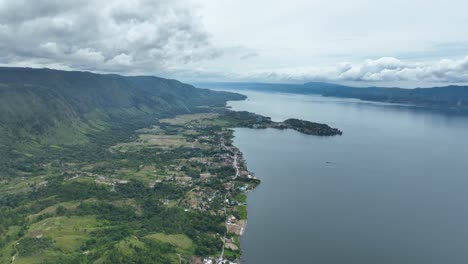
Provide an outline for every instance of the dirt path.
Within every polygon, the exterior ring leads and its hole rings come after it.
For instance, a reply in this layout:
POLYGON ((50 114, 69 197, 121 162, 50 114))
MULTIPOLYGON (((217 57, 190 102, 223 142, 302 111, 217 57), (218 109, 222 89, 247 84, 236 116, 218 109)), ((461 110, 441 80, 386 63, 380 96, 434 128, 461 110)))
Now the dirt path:
POLYGON ((18 242, 15 242, 14 247, 15 251, 15 255, 13 255, 11 259, 10 264, 14 264, 15 261, 19 253, 17 249, 17 246, 18 242))

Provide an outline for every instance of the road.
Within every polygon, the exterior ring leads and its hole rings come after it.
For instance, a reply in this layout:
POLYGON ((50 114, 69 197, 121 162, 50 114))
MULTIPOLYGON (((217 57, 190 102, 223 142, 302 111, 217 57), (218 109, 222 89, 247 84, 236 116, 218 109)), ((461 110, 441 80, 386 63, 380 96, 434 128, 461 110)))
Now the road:
MULTIPOLYGON (((226 228, 223 239, 223 243, 222 250, 220 256, 220 261, 217 263, 221 263, 221 262, 224 257, 225 246, 227 233, 228 231, 228 218, 226 206, 226 202, 224 206, 224 211, 226 219, 225 223, 226 227, 226 228)), ((225 202, 229 193, 230 192, 226 193, 226 194, 224 198, 224 202, 225 202)))
POLYGON ((234 178, 235 180, 238 176, 239 177, 240 174, 238 166, 238 152, 236 151, 234 155, 234 160, 233 164, 235 168, 236 172, 236 174, 234 178))
MULTIPOLYGON (((238 166, 238 158, 239 152, 240 151, 236 150, 234 152, 234 158, 233 165, 236 171, 236 174, 234 178, 235 179, 240 176, 240 172, 238 166)), ((221 146, 225 149, 229 151, 231 149, 225 145, 224 140, 221 140, 221 146)))
MULTIPOLYGON (((230 193, 228 191, 224 197, 224 211, 226 219, 225 222, 226 228, 223 239, 223 244, 221 253, 218 261, 216 262, 221 264, 224 257, 225 248, 227 232, 228 232, 228 216, 226 206, 226 202, 227 197, 230 193)), ((240 172, 238 166, 238 159, 239 151, 237 150, 234 152, 233 165, 236 171, 236 175, 234 176, 234 180, 235 179, 240 176, 240 172)), ((221 144, 226 150, 230 150, 224 143, 224 141, 222 141, 221 144)))

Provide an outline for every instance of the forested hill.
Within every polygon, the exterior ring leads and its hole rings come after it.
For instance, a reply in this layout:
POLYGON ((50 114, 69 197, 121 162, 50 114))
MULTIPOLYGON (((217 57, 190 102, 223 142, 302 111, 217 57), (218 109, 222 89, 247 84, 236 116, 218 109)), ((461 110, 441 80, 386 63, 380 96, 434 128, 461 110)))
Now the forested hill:
POLYGON ((224 105, 227 100, 244 99, 241 95, 224 92, 215 92, 204 89, 198 89, 178 81, 149 76, 127 77, 116 75, 105 75, 86 72, 74 72, 45 69, 17 68, 0 68, 0 143, 4 145, 13 142, 35 140, 40 143, 45 141, 55 144, 70 144, 79 143, 87 140, 86 133, 109 127, 114 123, 147 119, 169 116, 176 114, 197 112, 201 106, 224 105))
POLYGON ((462 112, 468 112, 468 86, 451 86, 428 88, 405 89, 399 88, 390 88, 372 87, 366 88, 350 87, 338 85, 333 85, 325 86, 319 83, 308 83, 304 85, 309 92, 329 96, 351 98, 355 98, 363 100, 394 103, 409 104, 436 109, 457 111, 462 112))
POLYGON ((353 87, 330 83, 316 82, 301 84, 278 84, 256 83, 203 83, 197 84, 198 87, 228 89, 231 90, 251 90, 269 92, 275 92, 301 94, 317 94, 325 96, 341 97, 346 98, 353 98, 370 101, 396 103, 417 105, 417 106, 446 111, 450 111, 468 113, 468 86, 452 86, 428 88, 405 89, 399 88, 393 88, 371 87, 367 88, 357 87, 353 87))

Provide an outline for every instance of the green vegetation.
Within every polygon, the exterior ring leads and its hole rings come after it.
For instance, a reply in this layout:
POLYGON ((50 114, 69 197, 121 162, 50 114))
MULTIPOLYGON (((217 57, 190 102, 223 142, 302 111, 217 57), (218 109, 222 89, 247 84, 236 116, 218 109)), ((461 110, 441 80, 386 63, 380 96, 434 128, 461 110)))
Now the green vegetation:
POLYGON ((244 205, 240 205, 236 207, 236 209, 239 215, 240 219, 244 219, 243 220, 247 219, 247 207, 244 205))
POLYGON ((193 254, 194 252, 193 242, 190 238, 183 234, 178 234, 168 235, 161 233, 155 233, 157 234, 153 234, 146 236, 146 238, 170 244, 176 247, 179 252, 179 253, 186 254, 193 254))
POLYGON ((227 111, 223 113, 222 120, 231 125, 234 125, 238 127, 259 128, 260 129, 264 128, 287 129, 292 129, 304 134, 320 136, 329 136, 342 135, 342 133, 339 129, 333 128, 325 124, 316 123, 298 119, 288 119, 283 122, 273 122, 270 118, 244 111, 227 111))
MULTIPOLYGON (((114 76, 104 76, 85 73, 71 73, 43 70, 31 70, 38 75, 28 81, 41 88, 20 85, 20 81, 15 79, 15 69, 7 79, 0 69, 0 82, 7 83, 0 90, 9 96, 15 94, 18 105, 3 104, 2 129, 8 126, 9 132, 0 131, 3 140, 17 133, 25 137, 14 137, 1 147, 5 154, 2 158, 0 177, 0 261, 8 263, 13 259, 15 263, 179 263, 179 258, 187 263, 192 256, 214 256, 219 254, 223 243, 221 237, 225 230, 225 219, 223 197, 230 191, 234 192, 247 181, 234 182, 235 169, 224 160, 233 154, 232 149, 220 147, 222 141, 230 145, 232 134, 228 127, 234 124, 224 113, 224 108, 197 106, 223 104, 228 99, 243 98, 229 93, 216 93, 185 86, 177 82, 160 79, 145 79, 148 86, 155 80, 154 90, 171 90, 172 96, 157 96, 158 104, 149 100, 136 107, 124 99, 130 96, 133 103, 140 96, 152 94, 146 87, 138 87, 139 79, 114 76), (86 101, 89 93, 99 96, 96 92, 84 92, 77 88, 85 84, 100 87, 111 94, 108 102, 97 100, 86 101), (57 104, 57 108, 39 110, 45 102, 39 102, 34 112, 24 105, 48 93, 58 95, 47 99, 57 104), (19 125, 30 118, 39 120, 40 127, 19 125), (193 112, 187 116, 175 114, 193 112), (199 96, 214 98, 200 100, 199 96), (66 74, 78 79, 72 81, 66 74), (193 94, 185 99, 185 93, 193 94), (162 98, 168 102, 165 108, 162 98), (226 184, 232 184, 229 190, 226 184), (208 174, 209 178, 201 177, 208 174)), ((30 72, 27 68, 18 72, 30 72)))
POLYGON ((244 193, 240 193, 238 194, 234 197, 234 201, 235 200, 241 203, 246 203, 247 199, 247 195, 244 193))
POLYGON ((283 127, 292 129, 308 135, 327 136, 342 135, 342 131, 338 129, 329 127, 328 125, 324 124, 316 123, 303 120, 295 119, 288 119, 278 125, 280 129, 281 128, 283 127))
MULTIPOLYGON (((94 217, 86 216, 73 216, 69 217, 60 216, 56 217, 51 217, 35 223, 29 227, 27 236, 32 237, 45 237, 54 241, 57 248, 64 252, 73 252, 79 249, 79 248, 87 239, 88 233, 93 231, 99 226, 99 222, 94 217)), ((64 211, 57 210, 56 215, 64 214, 64 211)), ((22 241, 20 241, 20 245, 22 245, 22 241)), ((20 255, 23 256, 23 255, 20 251, 20 255)))
POLYGON ((215 113, 197 113, 199 114, 194 114, 180 115, 174 118, 170 119, 161 119, 160 122, 163 123, 167 123, 173 125, 183 125, 196 120, 213 119, 219 115, 215 113))
POLYGON ((195 113, 211 111, 205 106, 223 106, 227 100, 236 100, 246 98, 237 94, 199 89, 176 81, 153 77, 126 77, 115 75, 102 75, 85 72, 70 72, 42 69, 16 68, 0 68, 0 157, 0 175, 10 175, 18 171, 25 173, 35 172, 40 169, 39 165, 45 152, 52 151, 56 153, 65 146, 74 146, 86 144, 96 145, 96 136, 114 136, 120 144, 128 139, 128 134, 139 128, 146 127, 153 123, 159 118, 171 117, 177 114, 195 113), (116 134, 114 130, 122 130, 116 134))
POLYGON ((237 260, 240 256, 239 236, 247 218, 246 197, 242 190, 251 190, 259 184, 259 180, 250 177, 239 150, 232 145, 233 127, 265 128, 279 125, 269 118, 251 113, 229 111, 224 107, 227 100, 244 99, 242 95, 198 89, 180 82, 153 77, 127 77, 79 72, 9 68, 0 68, 0 189, 0 263, 169 263, 189 263, 192 257, 218 257, 224 245, 226 258, 237 260), (228 220, 229 237, 229 242, 224 236, 228 220))
POLYGON ((241 254, 242 253, 238 250, 233 250, 227 249, 226 248, 225 253, 226 258, 235 260, 240 258, 241 254))
POLYGON ((0 68, 0 183, 0 261, 7 264, 13 259, 15 263, 178 263, 180 257, 188 261, 193 255, 208 256, 219 254, 222 246, 221 235, 224 231, 225 217, 221 210, 222 206, 221 196, 227 191, 222 184, 229 182, 232 171, 218 156, 230 154, 217 146, 222 139, 229 141, 233 134, 225 127, 203 124, 205 120, 218 120, 219 114, 211 112, 228 100, 245 98, 241 95, 197 89, 179 82, 152 77, 127 77, 76 72, 6 68, 0 68), (209 169, 220 173, 220 177, 202 180, 199 174, 208 173, 209 169), (215 191, 220 192, 209 204, 203 194, 215 191))
POLYGON ((27 237, 25 238, 20 240, 19 244, 16 247, 19 255, 27 257, 36 255, 41 254, 48 249, 52 248, 53 247, 53 243, 51 239, 49 238, 33 238, 27 237))

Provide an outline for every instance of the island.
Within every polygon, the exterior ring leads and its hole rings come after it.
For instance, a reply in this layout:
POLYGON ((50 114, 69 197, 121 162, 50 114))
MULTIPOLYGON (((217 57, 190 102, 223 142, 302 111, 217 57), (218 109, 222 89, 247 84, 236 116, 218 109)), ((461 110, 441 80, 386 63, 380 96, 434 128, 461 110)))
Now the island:
POLYGON ((282 129, 292 129, 304 134, 310 135, 323 136, 330 136, 343 135, 342 131, 336 128, 332 128, 326 124, 317 123, 304 120, 296 119, 293 118, 285 120, 284 122, 277 123, 271 127, 282 129))

